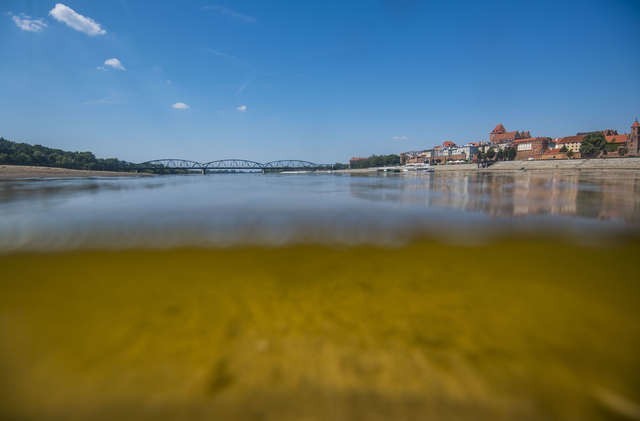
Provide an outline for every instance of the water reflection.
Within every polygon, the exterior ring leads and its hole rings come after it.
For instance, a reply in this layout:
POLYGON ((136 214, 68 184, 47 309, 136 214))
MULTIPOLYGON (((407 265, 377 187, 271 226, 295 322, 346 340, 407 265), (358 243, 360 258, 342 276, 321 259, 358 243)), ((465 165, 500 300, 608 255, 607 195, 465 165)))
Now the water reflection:
POLYGON ((0 204, 26 200, 35 201, 58 197, 63 197, 79 193, 96 193, 100 191, 114 191, 128 189, 145 188, 150 189, 157 188, 167 185, 167 179, 158 180, 132 179, 96 178, 84 178, 82 179, 57 179, 35 180, 0 181, 0 204), (135 183, 125 182, 134 180, 137 181, 135 183))
POLYGON ((633 172, 609 172, 605 173, 569 172, 542 173, 536 172, 502 173, 474 173, 437 173, 383 177, 358 177, 350 186, 351 193, 354 197, 371 201, 385 201, 429 207, 451 208, 482 213, 494 216, 558 215, 600 219, 613 219, 635 224, 640 222, 640 174, 633 172))
POLYGON ((362 243, 397 244, 424 235, 472 241, 492 235, 548 231, 576 236, 624 232, 638 229, 640 220, 640 175, 635 173, 533 173, 469 173, 402 174, 390 176, 361 176, 317 174, 275 175, 247 174, 199 176, 165 176, 152 178, 60 180, 0 183, 0 252, 16 250, 44 250, 95 247, 158 247, 261 244, 278 245, 302 242, 352 244, 362 243))

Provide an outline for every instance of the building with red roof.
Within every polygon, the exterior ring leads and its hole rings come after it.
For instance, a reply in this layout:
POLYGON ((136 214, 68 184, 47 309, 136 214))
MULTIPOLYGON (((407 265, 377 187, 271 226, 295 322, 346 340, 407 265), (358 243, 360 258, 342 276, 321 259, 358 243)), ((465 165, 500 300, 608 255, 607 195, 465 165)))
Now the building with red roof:
POLYGON ((565 148, 569 151, 572 151, 575 155, 575 153, 579 153, 581 144, 586 135, 582 134, 578 134, 580 135, 561 137, 563 138, 558 138, 554 140, 555 145, 555 149, 560 149, 565 148))
POLYGON ((550 143, 551 143, 551 139, 547 137, 529 137, 515 140, 512 144, 516 147, 517 154, 515 159, 520 160, 539 157, 547 150, 550 143))
POLYGON ((611 144, 615 144, 619 146, 626 146, 627 143, 629 139, 629 135, 627 134, 614 134, 616 135, 611 135, 605 136, 607 143, 611 144))
POLYGON ((491 144, 500 144, 512 142, 518 139, 527 138, 531 137, 529 131, 522 131, 524 132, 516 131, 507 131, 504 126, 504 125, 500 123, 491 131, 489 136, 491 144))

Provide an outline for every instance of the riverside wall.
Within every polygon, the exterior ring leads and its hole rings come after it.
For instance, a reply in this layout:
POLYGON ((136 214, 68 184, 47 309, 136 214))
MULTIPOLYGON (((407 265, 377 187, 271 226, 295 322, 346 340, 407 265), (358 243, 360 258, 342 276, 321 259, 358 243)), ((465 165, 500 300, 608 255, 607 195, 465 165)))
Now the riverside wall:
MULTIPOLYGON (((487 168, 480 168, 475 164, 465 164, 435 165, 431 167, 437 172, 477 172, 512 171, 539 171, 562 170, 603 170, 640 171, 640 157, 630 157, 626 158, 609 158, 550 160, 524 161, 503 161, 497 162, 487 168)), ((334 171, 337 173, 348 173, 352 174, 367 173, 375 173, 379 170, 376 168, 366 168, 362 169, 350 169, 334 171)))

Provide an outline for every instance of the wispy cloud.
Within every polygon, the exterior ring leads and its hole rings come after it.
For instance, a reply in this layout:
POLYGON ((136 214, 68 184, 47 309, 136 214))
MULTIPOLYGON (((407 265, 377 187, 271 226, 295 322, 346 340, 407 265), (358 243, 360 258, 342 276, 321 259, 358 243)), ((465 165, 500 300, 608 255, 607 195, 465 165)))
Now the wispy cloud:
POLYGON ((203 50, 215 56, 228 60, 234 64, 239 66, 245 68, 244 73, 248 74, 248 75, 236 90, 235 95, 237 97, 243 94, 244 91, 256 80, 256 76, 252 74, 254 71, 249 69, 251 66, 243 60, 236 56, 232 54, 222 51, 210 48, 206 48, 203 50))
POLYGON ((104 65, 120 71, 125 71, 126 69, 118 58, 111 58, 106 60, 105 59, 104 65))
POLYGON ((246 105, 241 105, 237 107, 236 106, 236 110, 240 112, 246 112, 248 108, 246 105))
POLYGON ((23 14, 17 15, 9 14, 17 27, 24 31, 33 32, 40 32, 46 28, 47 26, 46 22, 42 19, 34 19, 27 15, 23 14))
POLYGON ((404 141, 409 139, 408 136, 401 135, 397 135, 392 137, 392 140, 397 141, 404 141))
POLYGON ((182 110, 186 110, 190 108, 191 107, 187 104, 182 102, 176 102, 178 103, 174 103, 172 106, 173 109, 182 110))
POLYGON ((211 54, 216 56, 233 60, 237 60, 239 59, 235 56, 231 54, 220 51, 215 49, 209 48, 205 48, 205 51, 211 54))
POLYGON ((255 23, 257 18, 236 11, 227 7, 219 5, 208 5, 203 7, 203 10, 207 10, 214 11, 220 14, 228 16, 246 23, 255 23))
POLYGON ((84 33, 90 36, 105 35, 107 32, 103 29, 99 23, 88 17, 82 15, 64 4, 58 3, 49 13, 53 18, 80 32, 84 33))
POLYGON ((236 91, 235 95, 238 96, 240 96, 248 87, 255 79, 255 77, 250 77, 250 78, 246 80, 240 85, 236 91))

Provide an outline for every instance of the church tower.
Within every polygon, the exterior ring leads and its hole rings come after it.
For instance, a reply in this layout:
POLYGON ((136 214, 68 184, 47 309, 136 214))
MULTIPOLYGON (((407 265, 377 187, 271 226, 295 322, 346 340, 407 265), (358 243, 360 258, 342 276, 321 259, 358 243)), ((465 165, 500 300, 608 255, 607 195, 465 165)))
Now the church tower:
POLYGON ((502 135, 506 133, 506 130, 502 123, 499 123, 490 133, 490 142, 493 143, 498 143, 498 138, 502 135))
POLYGON ((640 155, 640 124, 637 118, 634 122, 631 127, 631 132, 629 138, 629 155, 640 155))

